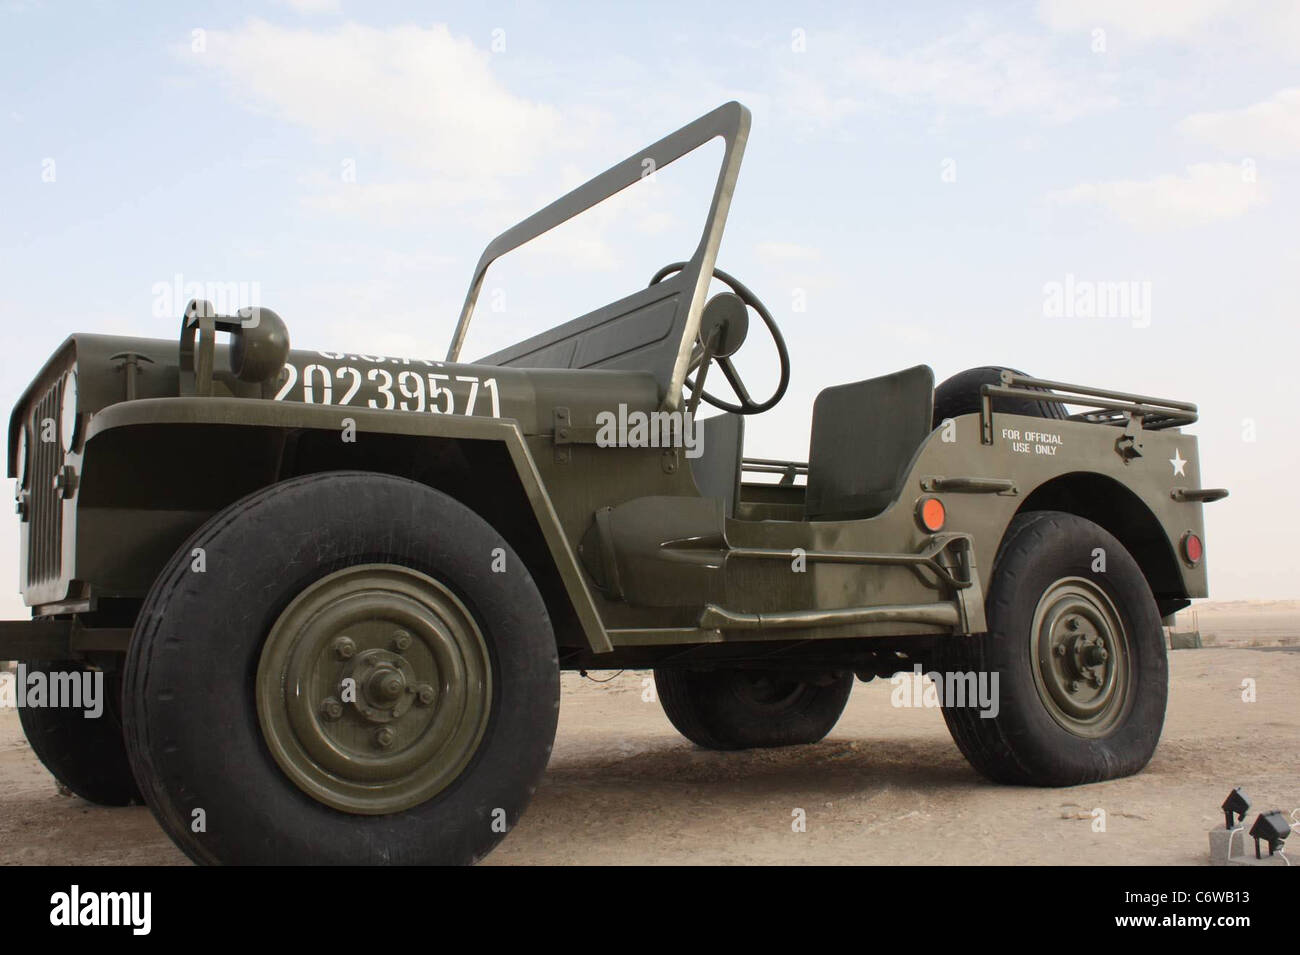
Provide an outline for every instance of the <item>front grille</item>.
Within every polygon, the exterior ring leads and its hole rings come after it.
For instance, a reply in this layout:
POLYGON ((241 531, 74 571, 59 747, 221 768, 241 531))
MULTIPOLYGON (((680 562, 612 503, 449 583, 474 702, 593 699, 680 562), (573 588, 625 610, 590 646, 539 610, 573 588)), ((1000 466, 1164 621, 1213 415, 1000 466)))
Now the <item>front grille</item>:
POLYGON ((28 588, 59 581, 62 573, 62 497, 53 484, 64 460, 59 431, 61 393, 66 379, 61 375, 37 402, 28 422, 29 463, 26 482, 29 523, 26 581, 28 588))

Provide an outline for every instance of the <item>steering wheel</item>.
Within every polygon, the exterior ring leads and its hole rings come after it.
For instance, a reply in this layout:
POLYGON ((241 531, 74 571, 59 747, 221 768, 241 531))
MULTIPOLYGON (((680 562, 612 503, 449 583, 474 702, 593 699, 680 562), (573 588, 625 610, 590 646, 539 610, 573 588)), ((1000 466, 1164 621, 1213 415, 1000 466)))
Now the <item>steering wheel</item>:
MULTIPOLYGON (((758 403, 752 399, 731 359, 730 354, 709 356, 718 364, 740 401, 738 405, 702 391, 699 397, 714 407, 727 412, 749 415, 766 411, 778 403, 784 395, 789 384, 790 364, 786 343, 772 315, 754 293, 736 278, 715 267, 711 274, 731 288, 740 299, 760 316, 767 328, 777 349, 780 365, 780 377, 775 392, 766 400, 758 403)), ((651 278, 650 285, 655 285, 668 276, 685 268, 688 263, 678 262, 664 266, 651 278)), ((705 344, 698 337, 691 361, 691 370, 695 370, 706 351, 705 344)), ((686 383, 694 393, 697 385, 688 377, 686 383)))

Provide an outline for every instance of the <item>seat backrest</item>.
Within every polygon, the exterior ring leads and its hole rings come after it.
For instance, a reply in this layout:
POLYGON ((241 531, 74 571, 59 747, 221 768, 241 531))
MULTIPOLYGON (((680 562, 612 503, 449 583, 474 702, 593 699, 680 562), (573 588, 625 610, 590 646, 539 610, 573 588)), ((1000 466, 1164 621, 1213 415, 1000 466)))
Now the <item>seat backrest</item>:
POLYGON ((853 519, 876 516, 899 496, 910 460, 931 431, 934 381, 930 367, 921 365, 889 375, 823 389, 814 403, 805 510, 807 518, 817 520, 853 519))
POLYGON ((695 421, 696 440, 700 442, 701 455, 690 459, 693 478, 702 496, 717 498, 723 501, 723 513, 732 517, 739 494, 742 467, 744 416, 737 414, 723 414, 711 418, 695 421))

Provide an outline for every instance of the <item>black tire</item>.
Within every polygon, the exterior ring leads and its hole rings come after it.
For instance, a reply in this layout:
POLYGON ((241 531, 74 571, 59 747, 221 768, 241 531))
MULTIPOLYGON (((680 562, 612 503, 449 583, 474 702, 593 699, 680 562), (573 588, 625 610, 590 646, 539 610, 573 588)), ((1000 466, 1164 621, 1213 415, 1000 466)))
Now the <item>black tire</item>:
MULTIPOLYGON (((981 389, 985 384, 1000 385, 1002 371, 1008 370, 1018 374, 1024 373, 996 366, 982 366, 963 371, 947 379, 936 387, 933 420, 933 426, 937 428, 946 420, 981 411, 981 389)), ((1068 416, 1063 404, 1032 399, 995 397, 991 406, 995 412, 1062 420, 1068 416)))
POLYGON ((938 672, 998 675, 998 714, 985 719, 978 708, 944 700, 944 717, 955 741, 975 769, 998 783, 1067 787, 1140 772, 1155 751, 1163 725, 1168 689, 1168 669, 1160 617, 1147 581, 1133 558, 1111 534, 1092 522, 1070 514, 1046 511, 1021 514, 1012 521, 997 558, 986 603, 988 631, 978 636, 950 638, 940 644, 933 664, 938 672), (1108 652, 1082 676, 1073 668, 1086 662, 1091 642, 1108 652), (1115 633, 1106 644, 1092 617, 1110 620, 1115 633))
POLYGON ((471 510, 443 493, 402 478, 359 472, 336 472, 292 479, 253 494, 216 515, 181 548, 156 581, 143 607, 131 645, 124 698, 127 745, 135 775, 154 814, 177 845, 197 862, 235 864, 468 864, 480 860, 516 824, 542 777, 553 744, 559 705, 559 677, 555 642, 545 603, 524 564, 495 530, 471 510), (340 811, 308 794, 278 764, 258 709, 262 646, 309 584, 375 565, 422 574, 454 593, 482 635, 490 662, 491 703, 483 705, 485 729, 452 782, 419 804, 387 814, 340 811), (204 549, 205 573, 191 572, 194 548, 204 549), (505 556, 507 573, 489 572, 497 547, 505 556), (207 831, 194 832, 190 823, 202 808, 207 831))
POLYGON ((726 669, 699 671, 675 668, 657 668, 654 673, 657 692, 668 720, 687 739, 706 749, 723 750, 775 747, 815 743, 825 737, 840 718, 855 680, 852 673, 828 675, 825 683, 792 675, 760 670, 726 669))
MULTIPOLYGON (((120 670, 107 670, 103 678, 103 711, 98 718, 87 718, 83 710, 64 707, 20 707, 19 714, 21 725, 34 753, 56 780, 74 794, 90 802, 107 806, 125 806, 143 801, 129 764, 122 728, 120 670)), ((27 674, 80 673, 88 669, 77 661, 28 661, 23 664, 27 674)))

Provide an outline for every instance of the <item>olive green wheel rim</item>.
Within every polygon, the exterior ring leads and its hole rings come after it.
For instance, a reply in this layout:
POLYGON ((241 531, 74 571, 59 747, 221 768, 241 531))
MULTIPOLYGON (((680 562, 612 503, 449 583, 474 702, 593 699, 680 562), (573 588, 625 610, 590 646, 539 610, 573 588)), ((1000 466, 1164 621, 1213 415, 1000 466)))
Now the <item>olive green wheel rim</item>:
POLYGON ((262 651, 255 682, 257 713, 265 741, 281 770, 304 792, 333 809, 374 816, 399 812, 428 800, 455 780, 474 757, 489 720, 492 697, 491 667, 486 641, 469 611, 453 593, 433 578, 397 564, 365 564, 337 570, 308 586, 288 605, 271 628, 262 651))
POLYGON ((1110 597, 1092 581, 1073 577, 1056 581, 1040 598, 1033 618, 1030 651, 1035 684, 1045 708, 1057 723, 1078 737, 1097 738, 1108 735, 1123 718, 1131 702, 1133 675, 1130 642, 1122 619, 1110 597))

